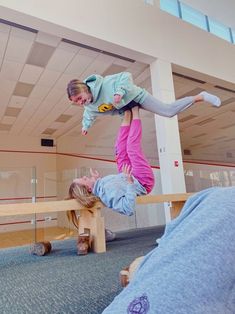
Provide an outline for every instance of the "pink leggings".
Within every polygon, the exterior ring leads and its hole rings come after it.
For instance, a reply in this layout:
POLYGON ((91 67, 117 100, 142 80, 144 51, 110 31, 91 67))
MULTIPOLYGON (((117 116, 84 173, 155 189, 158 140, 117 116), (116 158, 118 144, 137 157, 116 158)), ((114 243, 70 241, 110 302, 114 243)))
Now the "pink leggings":
POLYGON ((133 176, 145 187, 148 193, 150 193, 154 185, 154 177, 152 169, 144 155, 142 151, 141 145, 142 131, 142 125, 140 119, 133 119, 130 126, 122 126, 120 127, 115 146, 116 152, 116 160, 119 173, 122 172, 122 168, 124 164, 131 165, 132 171, 133 176))

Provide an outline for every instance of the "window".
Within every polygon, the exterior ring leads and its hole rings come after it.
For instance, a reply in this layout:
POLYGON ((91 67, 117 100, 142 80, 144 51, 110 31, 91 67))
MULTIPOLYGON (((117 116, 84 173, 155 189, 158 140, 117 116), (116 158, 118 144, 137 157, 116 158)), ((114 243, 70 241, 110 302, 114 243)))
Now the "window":
MULTIPOLYGON (((235 29, 232 29, 217 21, 209 17, 187 5, 178 0, 160 0, 160 9, 165 11, 190 23, 206 31, 208 31, 215 35, 228 41, 235 44, 235 29)), ((146 3, 152 0, 145 0, 146 3)))
POLYGON ((182 19, 192 24, 205 30, 207 30, 206 16, 200 12, 194 9, 189 6, 182 3, 181 4, 181 9, 182 19))
POLYGON ((173 15, 178 17, 180 16, 179 14, 179 10, 178 1, 176 0, 160 0, 160 8, 165 11, 173 15))
POLYGON ((210 32, 230 42, 231 42, 230 34, 229 29, 229 28, 222 24, 211 18, 208 18, 209 24, 210 32))

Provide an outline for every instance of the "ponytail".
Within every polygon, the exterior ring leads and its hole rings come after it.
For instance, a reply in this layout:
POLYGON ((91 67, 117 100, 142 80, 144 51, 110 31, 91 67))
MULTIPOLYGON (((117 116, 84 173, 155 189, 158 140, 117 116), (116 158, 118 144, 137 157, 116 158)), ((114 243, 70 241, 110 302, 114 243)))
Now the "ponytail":
MULTIPOLYGON (((70 186, 69 189, 69 194, 67 198, 65 199, 75 199, 83 206, 87 208, 92 208, 98 200, 99 201, 101 200, 96 196, 90 192, 88 190, 86 186, 73 182, 70 186)), ((67 211, 67 216, 70 223, 71 221, 78 230, 79 223, 79 220, 74 209, 70 211, 67 211)))

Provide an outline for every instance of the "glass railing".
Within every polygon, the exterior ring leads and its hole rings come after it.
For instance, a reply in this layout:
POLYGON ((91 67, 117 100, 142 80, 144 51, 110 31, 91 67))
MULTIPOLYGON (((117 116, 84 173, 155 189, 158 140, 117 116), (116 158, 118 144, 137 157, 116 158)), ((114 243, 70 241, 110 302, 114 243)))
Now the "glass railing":
MULTIPOLYGON (((68 222, 66 213, 62 212, 58 212, 34 214, 21 214, 20 210, 13 204, 28 203, 33 203, 45 201, 53 201, 57 200, 57 186, 60 187, 66 183, 62 181, 57 182, 57 174, 53 172, 49 173, 40 174, 40 180, 37 179, 36 168, 14 168, 0 168, 0 204, 12 204, 11 205, 9 216, 5 213, 1 212, 1 206, 0 209, 0 248, 12 247, 24 245, 31 245, 37 242, 42 242, 66 239, 77 235, 77 231, 68 222)), ((73 175, 67 176, 67 183, 71 182, 74 175, 72 170, 73 175)), ((63 197, 67 194, 64 192, 63 197)))
MULTIPOLYGON (((35 193, 34 186, 36 181, 35 174, 35 169, 29 168, 0 168, 0 204, 30 203, 35 200, 35 193)), ((34 242, 36 238, 35 225, 35 214, 21 215, 16 215, 2 216, 0 211, 0 248, 23 245, 34 242)), ((14 207, 13 210, 14 213, 14 207)))
MULTIPOLYGON (((68 189, 74 178, 89 174, 89 169, 84 161, 82 166, 77 168, 65 169, 61 172, 40 174, 38 180, 35 168, 10 168, 0 169, 0 204, 13 204, 43 202, 59 200, 63 200, 68 194, 68 189)), ((30 245, 36 242, 44 242, 68 239, 72 237, 77 237, 78 232, 74 226, 68 220, 66 212, 49 212, 37 214, 21 214, 17 209, 14 215, 1 215, 1 206, 0 209, 0 248, 12 247, 22 245, 30 245)), ((114 231, 126 230, 136 228, 148 227, 154 225, 165 223, 164 209, 162 204, 137 205, 134 216, 129 217, 119 214, 108 208, 103 208, 102 211, 105 221, 105 227, 114 231)), ((222 167, 184 163, 187 192, 196 192, 212 186, 235 186, 235 168, 229 167, 222 167)), ((103 175, 107 175, 116 173, 116 164, 105 166, 95 168, 103 175)), ((154 169, 156 180, 156 184, 152 194, 161 194, 161 182, 159 169, 154 169)), ((93 167, 90 159, 86 163, 93 167)), ((79 216, 79 212, 75 213, 79 216)))
MULTIPOLYGON (((0 169, 0 204, 11 204, 11 214, 7 215, 5 212, 1 214, 1 206, 0 209, 0 248, 12 247, 24 245, 28 245, 32 246, 35 243, 69 239, 72 237, 77 237, 78 232, 72 223, 68 220, 66 212, 50 212, 35 214, 22 214, 16 205, 23 203, 33 203, 53 201, 58 200, 62 200, 68 196, 68 189, 73 180, 78 177, 89 174, 89 167, 81 167, 79 168, 66 169, 61 172, 53 173, 40 173, 38 180, 35 168, 5 168, 0 169)), ((135 228, 136 224, 136 220, 135 216, 128 218, 114 213, 109 209, 103 209, 103 214, 106 218, 107 224, 111 229, 116 226, 123 226, 123 229, 135 228)), ((97 168, 97 170, 106 175, 114 172, 107 168, 97 168)), ((75 213, 79 216, 79 212, 75 213)))
POLYGON ((185 177, 187 192, 197 192, 210 187, 221 186, 219 187, 235 186, 235 168, 230 167, 214 166, 209 166, 211 167, 200 165, 192 165, 190 168, 190 164, 185 164, 185 177))

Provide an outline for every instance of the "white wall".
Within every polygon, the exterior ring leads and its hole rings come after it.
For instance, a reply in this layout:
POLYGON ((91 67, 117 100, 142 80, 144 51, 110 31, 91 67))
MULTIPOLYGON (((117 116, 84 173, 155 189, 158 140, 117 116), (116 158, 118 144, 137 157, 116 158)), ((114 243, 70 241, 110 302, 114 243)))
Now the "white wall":
POLYGON ((2 18, 35 28, 58 36, 70 39, 103 49, 141 60, 145 56, 162 59, 178 65, 228 81, 235 83, 235 63, 233 62, 235 51, 235 46, 215 36, 160 10, 157 6, 145 5, 143 0, 99 0, 99 5, 94 5, 94 0, 72 0, 68 1, 62 0, 58 1, 36 0, 32 1, 24 0, 0 0, 1 9, 0 13, 2 18), (211 58, 213 52, 213 63, 211 58))

